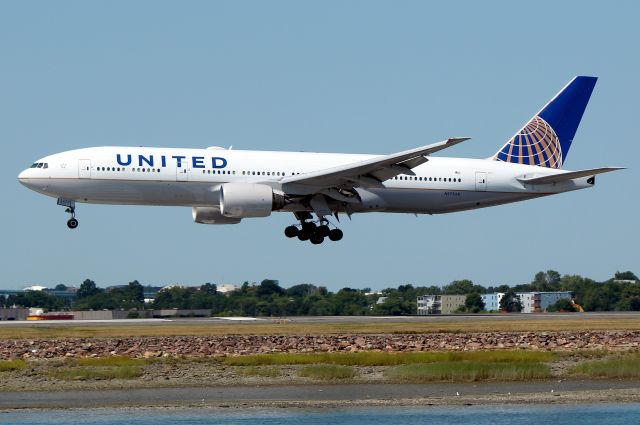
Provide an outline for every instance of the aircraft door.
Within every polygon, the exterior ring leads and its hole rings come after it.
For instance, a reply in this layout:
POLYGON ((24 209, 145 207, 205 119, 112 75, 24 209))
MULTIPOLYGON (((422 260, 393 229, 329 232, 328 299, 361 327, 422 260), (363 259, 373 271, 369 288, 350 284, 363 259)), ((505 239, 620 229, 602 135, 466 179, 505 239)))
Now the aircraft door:
POLYGON ((176 181, 181 182, 181 181, 185 182, 189 180, 189 169, 188 165, 184 162, 183 162, 180 167, 176 166, 176 181))
POLYGON ((91 161, 88 159, 80 159, 78 163, 78 177, 81 178, 91 178, 91 161))
POLYGON ((475 185, 476 191, 486 191, 487 189, 487 173, 485 172, 476 172, 476 183, 475 185))

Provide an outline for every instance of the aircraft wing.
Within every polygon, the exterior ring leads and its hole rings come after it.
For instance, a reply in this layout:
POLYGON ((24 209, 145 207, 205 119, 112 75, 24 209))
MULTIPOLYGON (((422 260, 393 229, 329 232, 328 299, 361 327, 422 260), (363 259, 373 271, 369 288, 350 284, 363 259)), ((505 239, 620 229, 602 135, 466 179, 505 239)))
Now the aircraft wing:
POLYGON ((467 137, 460 138, 450 138, 444 141, 421 147, 393 154, 380 156, 365 160, 298 175, 286 177, 281 180, 282 185, 295 184, 324 188, 337 187, 362 187, 369 188, 382 186, 382 182, 400 174, 415 175, 411 169, 428 161, 426 156, 470 139, 467 137))
POLYGON ((624 167, 603 167, 601 168, 589 169, 577 171, 561 173, 538 177, 526 178, 518 178, 519 181, 525 184, 549 184, 572 180, 577 178, 586 177, 613 171, 624 169, 624 167))

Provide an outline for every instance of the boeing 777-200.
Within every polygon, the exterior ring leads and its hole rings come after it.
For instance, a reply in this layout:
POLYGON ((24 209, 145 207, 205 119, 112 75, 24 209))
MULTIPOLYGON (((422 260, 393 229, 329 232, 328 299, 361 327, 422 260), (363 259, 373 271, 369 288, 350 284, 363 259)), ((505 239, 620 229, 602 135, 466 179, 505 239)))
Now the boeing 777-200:
POLYGON ((433 214, 461 211, 509 203, 591 187, 595 182, 595 175, 620 169, 609 167, 572 171, 561 169, 596 82, 596 77, 579 76, 574 78, 490 158, 478 159, 433 157, 432 154, 465 141, 466 137, 455 138, 389 155, 379 155, 231 150, 216 147, 201 149, 179 149, 144 147, 98 147, 74 150, 48 156, 38 160, 18 176, 20 183, 35 191, 56 198, 71 216, 66 225, 73 230, 77 225, 75 203, 184 206, 191 206, 194 222, 206 224, 237 224, 244 218, 267 217, 274 211, 294 213, 297 224, 286 227, 284 235, 321 244, 327 236, 332 241, 340 240, 344 234, 335 225, 340 215, 370 212, 433 214))

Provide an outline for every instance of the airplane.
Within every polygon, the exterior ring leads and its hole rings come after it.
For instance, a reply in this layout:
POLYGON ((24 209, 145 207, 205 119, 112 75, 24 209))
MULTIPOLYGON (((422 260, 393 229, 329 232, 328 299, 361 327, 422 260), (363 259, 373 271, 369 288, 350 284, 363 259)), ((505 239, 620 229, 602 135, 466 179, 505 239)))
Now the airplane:
POLYGON ((320 245, 326 238, 336 242, 344 237, 337 225, 341 216, 369 212, 439 214, 482 208, 526 200, 591 187, 595 184, 595 175, 618 170, 624 167, 605 167, 572 171, 562 169, 579 124, 596 83, 597 77, 576 76, 491 157, 480 159, 435 157, 431 155, 470 139, 466 137, 455 137, 436 143, 387 155, 232 150, 219 147, 200 149, 183 149, 148 147, 93 147, 54 154, 38 160, 18 175, 19 182, 30 189, 53 198, 71 215, 66 225, 73 230, 79 225, 75 215, 77 203, 179 206, 191 206, 193 221, 204 224, 236 224, 247 218, 268 217, 274 212, 292 212, 297 222, 286 227, 284 232, 287 237, 320 245))

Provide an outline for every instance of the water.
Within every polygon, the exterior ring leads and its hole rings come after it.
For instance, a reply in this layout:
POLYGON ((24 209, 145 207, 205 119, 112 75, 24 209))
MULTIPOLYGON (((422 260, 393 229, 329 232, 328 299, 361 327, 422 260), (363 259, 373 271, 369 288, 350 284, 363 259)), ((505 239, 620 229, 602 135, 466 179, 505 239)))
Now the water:
POLYGON ((225 425, 248 424, 279 424, 288 425, 337 423, 341 425, 418 424, 432 423, 440 425, 468 423, 478 425, 527 424, 582 425, 640 425, 640 404, 629 404, 542 406, 511 406, 402 408, 398 407, 387 408, 327 409, 318 410, 300 409, 229 410, 185 409, 172 410, 162 409, 93 409, 71 410, 38 410, 7 412, 0 412, 0 424, 23 425, 130 425, 199 425, 220 424, 225 425))

